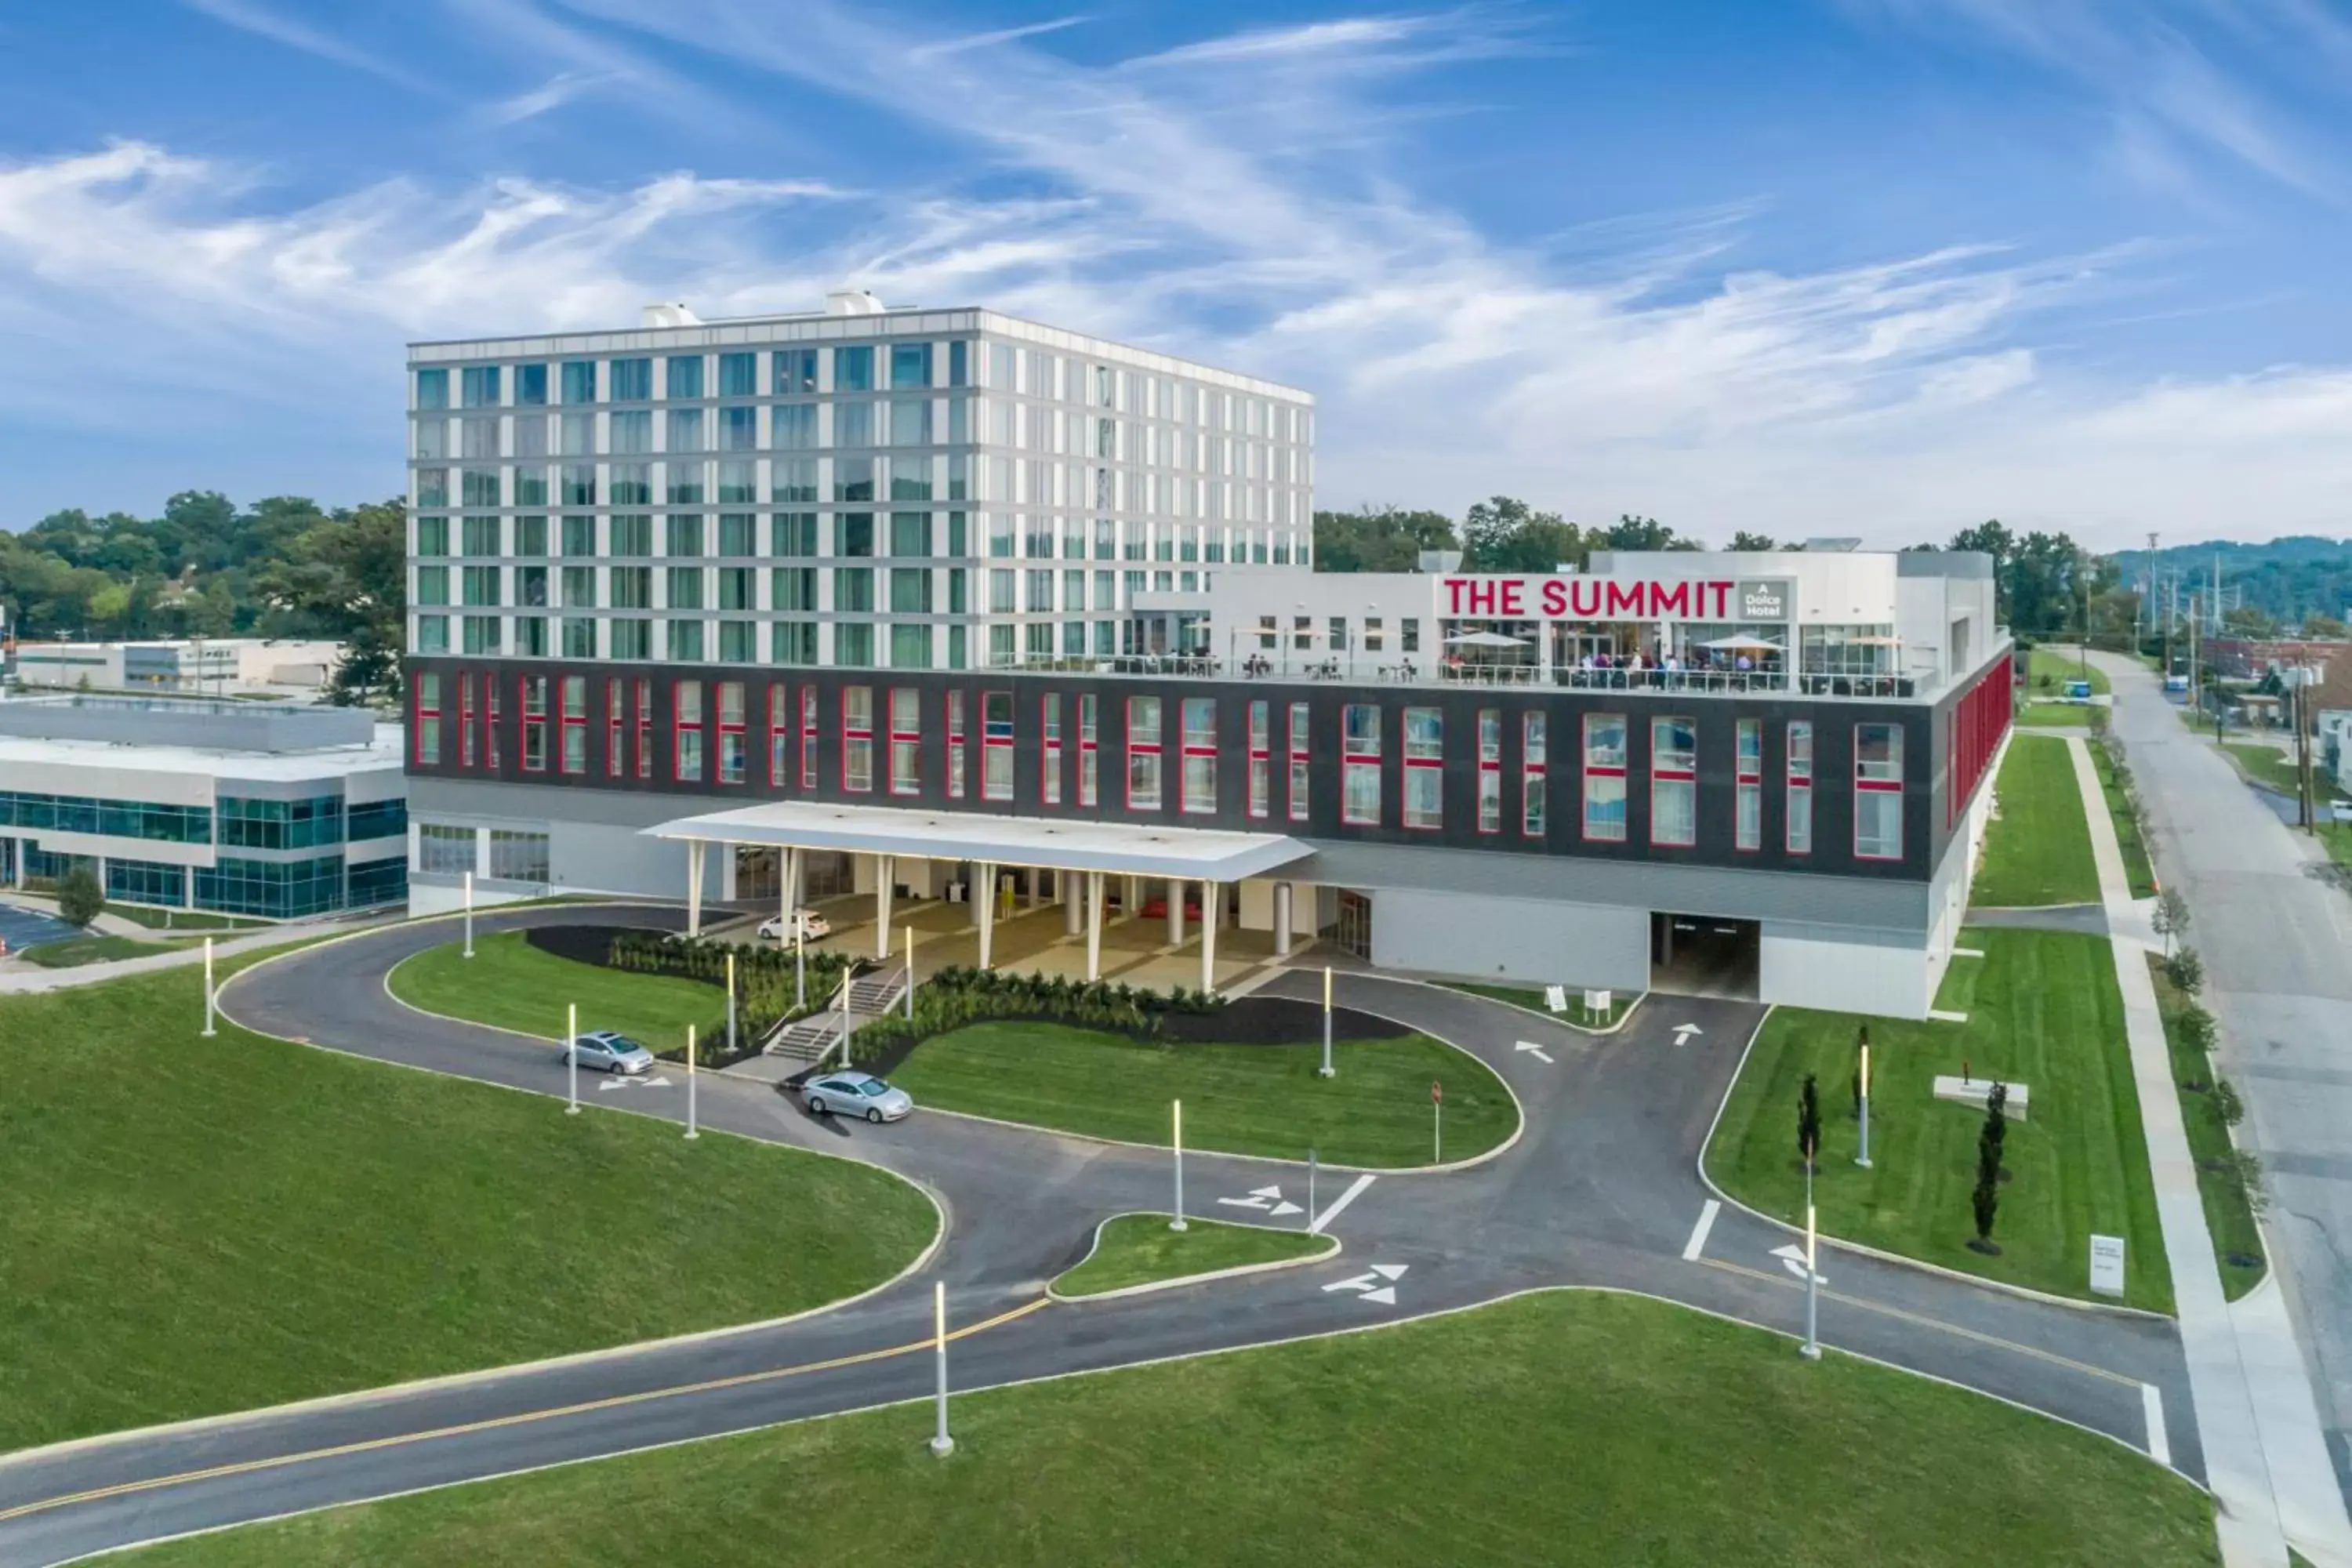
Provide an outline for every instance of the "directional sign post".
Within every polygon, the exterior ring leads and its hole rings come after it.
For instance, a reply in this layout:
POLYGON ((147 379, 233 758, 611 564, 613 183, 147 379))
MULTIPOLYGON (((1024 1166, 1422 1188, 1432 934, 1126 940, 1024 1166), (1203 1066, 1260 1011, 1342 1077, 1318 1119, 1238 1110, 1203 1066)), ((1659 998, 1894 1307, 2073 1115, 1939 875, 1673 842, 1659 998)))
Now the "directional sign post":
POLYGON ((575 1004, 567 1004, 567 1026, 565 1037, 565 1052, 568 1067, 568 1095, 567 1114, 578 1114, 581 1109, 578 1095, 578 1068, 576 1049, 577 1033, 576 1007, 575 1004))

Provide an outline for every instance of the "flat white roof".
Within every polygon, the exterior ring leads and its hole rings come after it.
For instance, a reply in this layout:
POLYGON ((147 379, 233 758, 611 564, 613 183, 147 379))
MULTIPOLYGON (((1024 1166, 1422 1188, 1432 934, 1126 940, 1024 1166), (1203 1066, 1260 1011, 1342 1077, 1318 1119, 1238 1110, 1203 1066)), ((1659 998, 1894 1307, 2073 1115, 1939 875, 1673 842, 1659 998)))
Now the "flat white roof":
POLYGON ((1090 821, 1072 821, 801 801, 778 801, 674 820, 641 830, 659 838, 912 856, 1138 875, 1232 881, 1257 876, 1310 855, 1309 847, 1280 835, 1090 821))
POLYGON ((219 750, 177 745, 125 744, 89 740, 0 737, 0 780, 11 787, 39 789, 40 784, 19 773, 12 780, 6 771, 13 767, 65 766, 140 773, 221 777, 250 781, 298 781, 402 767, 404 762, 404 731, 397 725, 377 725, 371 744, 282 752, 219 750))

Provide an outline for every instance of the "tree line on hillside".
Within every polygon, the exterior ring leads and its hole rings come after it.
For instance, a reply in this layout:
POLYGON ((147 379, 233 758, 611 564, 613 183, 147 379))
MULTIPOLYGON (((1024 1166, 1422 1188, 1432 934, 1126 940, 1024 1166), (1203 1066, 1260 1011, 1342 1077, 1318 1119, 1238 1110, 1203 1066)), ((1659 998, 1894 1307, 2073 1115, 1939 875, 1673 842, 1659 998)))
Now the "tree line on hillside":
MULTIPOLYGON (((1701 551, 1710 546, 1646 516, 1622 515, 1614 524, 1582 526, 1515 498, 1497 496, 1472 504, 1458 525, 1444 512, 1381 505, 1314 514, 1316 569, 1329 572, 1405 572, 1414 570, 1423 552, 1460 551, 1465 572, 1542 573, 1563 567, 1584 571, 1595 551, 1701 551)), ((2129 640, 2137 609, 2137 598, 2112 560, 2085 552, 2066 534, 2032 531, 2021 537, 1995 520, 1957 532, 1946 545, 1919 544, 1914 550, 1978 551, 1994 558, 1998 616, 2022 638, 2050 637, 2087 626, 2095 640, 2129 640)), ((1741 530, 1724 547, 1735 552, 1802 549, 1801 542, 1781 543, 1767 534, 1741 530)))
POLYGON ((99 639, 246 636, 336 638, 350 648, 330 688, 332 700, 357 704, 396 694, 404 606, 405 519, 399 500, 328 510, 305 497, 271 497, 243 510, 215 491, 173 494, 155 519, 115 512, 95 518, 78 509, 55 512, 17 534, 0 533, 0 596, 15 636, 23 638, 99 639))

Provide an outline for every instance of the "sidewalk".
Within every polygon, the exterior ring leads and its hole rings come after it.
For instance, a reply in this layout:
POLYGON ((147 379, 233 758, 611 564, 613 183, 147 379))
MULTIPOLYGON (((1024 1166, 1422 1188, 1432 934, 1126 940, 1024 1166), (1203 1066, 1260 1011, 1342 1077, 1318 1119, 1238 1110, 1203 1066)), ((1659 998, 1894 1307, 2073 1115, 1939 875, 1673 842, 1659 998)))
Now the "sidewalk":
POLYGON ((2126 1020, 2128 1045, 2209 1482, 2219 1504, 2217 1529, 2224 1563, 2231 1568, 2284 1565, 2288 1541, 2316 1564, 2352 1564, 2352 1537, 2297 1346, 2273 1281, 2266 1282, 2233 1310, 2223 1296, 2189 1148, 2154 988, 2147 970, 2148 913, 2132 900, 2115 827, 2085 742, 2067 742, 2087 816, 2126 1020))
MULTIPOLYGON (((163 951, 152 956, 110 961, 58 969, 46 969, 12 961, 0 973, 0 995, 41 993, 91 985, 113 980, 203 963, 205 950, 200 942, 188 948, 163 951)), ((403 916, 379 916, 362 920, 264 927, 239 931, 213 943, 215 958, 349 931, 403 916)))

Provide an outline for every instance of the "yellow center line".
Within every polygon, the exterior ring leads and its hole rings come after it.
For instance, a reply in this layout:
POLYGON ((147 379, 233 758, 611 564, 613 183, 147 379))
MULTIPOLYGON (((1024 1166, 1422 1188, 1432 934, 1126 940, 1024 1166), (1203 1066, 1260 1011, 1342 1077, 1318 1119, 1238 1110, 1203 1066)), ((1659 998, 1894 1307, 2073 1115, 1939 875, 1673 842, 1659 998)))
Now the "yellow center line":
MULTIPOLYGON (((734 1375, 293 1453, 254 1459, 103 1487, 34 1501, 0 1511, 0 1522, 60 1508, 172 1487, 548 1420, 620 1408, 663 1399, 723 1390, 878 1361, 935 1349, 938 1340, 928 1335, 920 1341, 792 1366, 734 1375)), ((1052 1298, 1041 1297, 1017 1308, 950 1332, 947 1339, 957 1340, 1009 1323, 1052 1303, 1052 1298)))
MULTIPOLYGON (((1949 1334, 2049 1363, 2090 1376, 2137 1389, 2142 1381, 2054 1352, 1889 1305, 1823 1289, 1821 1297, 1905 1321, 1937 1329, 1949 1334)), ((1801 1289, 1802 1281, 1720 1259, 1702 1257, 1697 1261, 1706 1266, 1769 1283, 1801 1289)))

